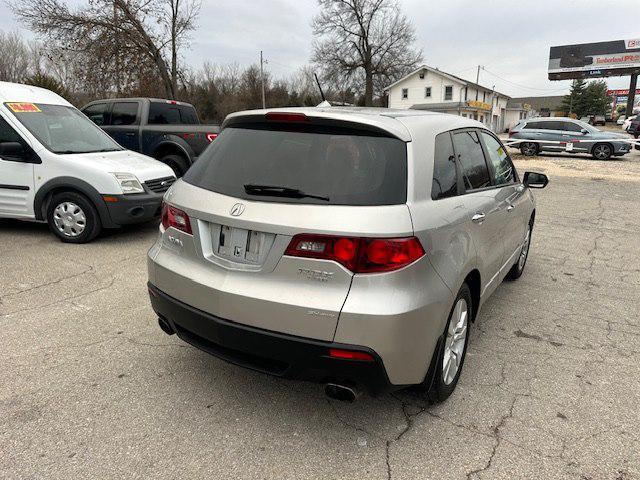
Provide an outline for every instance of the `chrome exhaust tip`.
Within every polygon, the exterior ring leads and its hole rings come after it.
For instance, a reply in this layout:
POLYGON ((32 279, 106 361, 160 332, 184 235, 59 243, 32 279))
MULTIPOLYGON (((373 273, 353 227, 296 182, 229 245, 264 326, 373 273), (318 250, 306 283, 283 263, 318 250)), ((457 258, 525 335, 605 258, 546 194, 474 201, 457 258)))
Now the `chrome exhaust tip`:
POLYGON ((329 383, 325 385, 325 394, 330 398, 340 401, 352 403, 361 395, 361 391, 355 387, 339 384, 329 383))

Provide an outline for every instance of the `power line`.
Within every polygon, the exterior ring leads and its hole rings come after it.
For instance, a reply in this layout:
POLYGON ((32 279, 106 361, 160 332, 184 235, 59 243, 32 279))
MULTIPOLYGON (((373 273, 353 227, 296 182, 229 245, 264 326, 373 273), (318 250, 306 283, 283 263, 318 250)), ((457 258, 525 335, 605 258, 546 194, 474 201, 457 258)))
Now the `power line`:
POLYGON ((544 88, 532 87, 514 82, 504 78, 497 74, 484 68, 483 69, 484 71, 505 82, 513 85, 522 88, 539 91, 551 93, 566 90, 566 87, 555 89, 548 89, 544 88))

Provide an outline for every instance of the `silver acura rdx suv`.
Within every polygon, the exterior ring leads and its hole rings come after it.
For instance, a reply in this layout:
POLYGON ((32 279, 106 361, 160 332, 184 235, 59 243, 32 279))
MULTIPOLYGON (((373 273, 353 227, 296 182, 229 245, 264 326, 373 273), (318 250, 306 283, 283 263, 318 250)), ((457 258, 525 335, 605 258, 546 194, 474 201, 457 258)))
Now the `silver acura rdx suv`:
POLYGON ((480 123, 461 117, 426 112, 332 107, 249 111, 232 114, 225 120, 220 134, 191 168, 165 195, 160 236, 148 253, 149 293, 162 330, 231 363, 283 377, 324 382, 328 396, 352 401, 360 390, 376 394, 413 385, 427 393, 433 401, 442 401, 453 392, 463 366, 470 329, 482 305, 505 277, 516 279, 522 274, 528 255, 536 207, 530 188, 542 188, 548 183, 545 175, 527 171, 521 180, 501 142, 480 123))

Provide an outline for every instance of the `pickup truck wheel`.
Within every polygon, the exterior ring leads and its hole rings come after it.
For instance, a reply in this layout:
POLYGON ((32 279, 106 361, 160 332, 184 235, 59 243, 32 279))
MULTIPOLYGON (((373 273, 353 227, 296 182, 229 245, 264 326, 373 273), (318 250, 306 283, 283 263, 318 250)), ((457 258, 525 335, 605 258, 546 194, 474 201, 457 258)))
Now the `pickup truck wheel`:
POLYGON ((431 364, 433 368, 432 375, 427 374, 424 382, 416 386, 416 390, 426 394, 427 399, 433 403, 441 402, 447 399, 454 391, 460 376, 466 354, 469 337, 469 332, 474 307, 469 286, 465 283, 461 287, 455 299, 442 337, 434 353, 431 364))
POLYGON ((79 244, 90 242, 100 233, 102 227, 99 216, 95 207, 85 196, 75 192, 64 192, 54 195, 47 207, 47 222, 51 231, 63 242, 79 244))
POLYGON ((189 169, 188 162, 184 158, 178 155, 167 155, 159 159, 162 162, 166 164, 171 168, 172 168, 177 178, 181 177, 189 169))

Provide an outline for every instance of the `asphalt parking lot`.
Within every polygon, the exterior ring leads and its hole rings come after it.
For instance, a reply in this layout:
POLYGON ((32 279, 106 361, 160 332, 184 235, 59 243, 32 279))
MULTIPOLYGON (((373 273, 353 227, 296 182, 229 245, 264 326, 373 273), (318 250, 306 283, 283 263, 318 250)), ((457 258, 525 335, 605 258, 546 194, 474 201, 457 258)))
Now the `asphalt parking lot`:
POLYGON ((147 300, 145 256, 157 233, 153 224, 105 235, 92 244, 77 246, 60 243, 43 226, 0 219, 0 479, 234 478, 239 479, 365 478, 369 479, 460 478, 538 478, 623 479, 640 478, 640 238, 640 151, 622 160, 599 162, 583 157, 515 157, 518 169, 545 171, 552 181, 545 190, 536 191, 538 210, 528 267, 520 281, 503 284, 488 302, 473 328, 470 348, 458 388, 447 402, 433 407, 409 391, 345 404, 326 399, 320 386, 277 379, 229 365, 162 333, 147 300))

